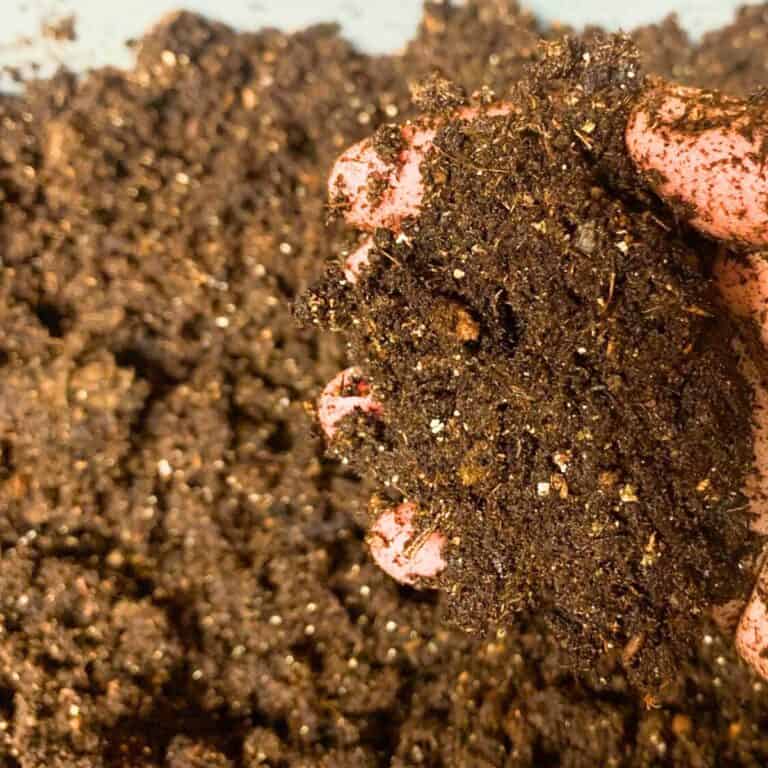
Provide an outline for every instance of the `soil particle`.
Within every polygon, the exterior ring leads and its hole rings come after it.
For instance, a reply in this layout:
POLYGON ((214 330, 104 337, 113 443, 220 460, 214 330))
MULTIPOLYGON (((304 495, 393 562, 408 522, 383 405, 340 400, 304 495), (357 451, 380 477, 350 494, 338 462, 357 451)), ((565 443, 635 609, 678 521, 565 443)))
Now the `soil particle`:
POLYGON ((387 124, 380 127, 373 135, 373 147, 377 155, 385 162, 391 165, 398 163, 402 152, 407 146, 400 127, 394 124, 387 124))
POLYGON ((76 16, 72 14, 65 16, 46 20, 41 26, 41 32, 43 36, 55 41, 62 42, 72 42, 77 39, 76 22, 76 16))
MULTIPOLYGON (((137 45, 138 65, 127 73, 108 69, 28 84, 23 95, 0 97, 0 764, 9 768, 185 768, 198 765, 332 768, 542 766, 759 766, 768 762, 766 691, 735 658, 730 638, 701 627, 676 678, 645 703, 629 685, 619 657, 634 647, 615 648, 578 676, 546 625, 528 612, 481 638, 448 627, 442 597, 398 586, 371 564, 362 544, 371 489, 324 455, 305 406, 348 361, 337 337, 295 327, 289 305, 351 241, 337 224, 326 230, 325 185, 334 156, 381 125, 412 116, 408 85, 436 71, 468 92, 505 94, 536 54, 540 28, 516 3, 428 4, 419 34, 400 57, 370 57, 356 53, 329 24, 289 36, 272 30, 241 34, 186 12, 168 18, 137 45)), ((765 47, 749 33, 764 22, 765 6, 758 6, 699 49, 666 33, 646 34, 645 54, 662 76, 698 56, 685 80, 746 93, 760 80, 765 47)), ((483 483, 483 467, 468 455, 468 478, 483 483)), ((586 231, 582 245, 601 247, 586 231)))

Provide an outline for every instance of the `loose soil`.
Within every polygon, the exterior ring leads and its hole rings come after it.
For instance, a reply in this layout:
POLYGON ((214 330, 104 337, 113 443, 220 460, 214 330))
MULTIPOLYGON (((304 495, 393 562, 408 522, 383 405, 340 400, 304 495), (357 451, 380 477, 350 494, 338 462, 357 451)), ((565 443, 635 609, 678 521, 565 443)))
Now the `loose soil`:
MULTIPOLYGON (((243 34, 187 13, 167 19, 137 45, 137 66, 129 72, 102 69, 78 80, 66 73, 0 100, 0 458, 0 765, 9 768, 128 766, 324 767, 409 766, 761 766, 768 758, 768 692, 736 658, 729 638, 702 624, 678 675, 643 700, 629 683, 616 647, 580 675, 546 623, 526 612, 482 637, 450 628, 439 593, 400 588, 372 565, 361 543, 370 491, 343 465, 325 458, 305 405, 348 360, 337 337, 294 326, 290 306, 350 240, 339 224, 326 229, 325 180, 336 153, 381 125, 413 115, 408 84, 437 71, 471 93, 485 85, 504 95, 537 54, 538 24, 511 2, 475 2, 461 9, 429 4, 418 36, 399 57, 370 57, 357 53, 328 25, 291 35, 269 30, 243 34)), ((688 43, 673 21, 635 34, 652 72, 743 94, 765 82, 768 6, 755 6, 697 47, 688 43)))
MULTIPOLYGON (((674 676, 676 660, 689 653, 708 607, 746 597, 753 585, 761 541, 749 531, 751 516, 741 490, 753 465, 751 388, 739 372, 735 328, 716 304, 716 291, 707 276, 707 250, 687 236, 633 173, 623 141, 630 110, 647 86, 638 67, 638 52, 629 40, 620 36, 583 43, 568 39, 542 45, 536 62, 505 96, 509 114, 467 121, 453 116, 462 103, 456 87, 433 78, 416 92, 438 135, 420 170, 425 184, 424 209, 397 234, 379 230, 369 267, 355 286, 345 282, 335 258, 324 281, 304 300, 302 314, 347 336, 353 361, 364 369, 384 412, 350 419, 331 447, 352 468, 420 505, 419 531, 441 530, 447 539, 448 566, 436 583, 447 592, 449 615, 465 630, 508 624, 522 610, 538 612, 580 667, 589 668, 606 649, 619 648, 632 682, 657 688, 674 676)), ((400 141, 381 149, 390 131, 379 131, 373 144, 380 156, 398 156, 400 141)))

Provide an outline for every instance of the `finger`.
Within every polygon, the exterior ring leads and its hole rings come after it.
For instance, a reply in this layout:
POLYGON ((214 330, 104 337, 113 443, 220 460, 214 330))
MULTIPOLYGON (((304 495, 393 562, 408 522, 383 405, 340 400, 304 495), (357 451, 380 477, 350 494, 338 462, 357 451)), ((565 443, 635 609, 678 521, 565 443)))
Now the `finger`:
MULTIPOLYGON (((373 140, 369 138, 350 147, 335 163, 329 179, 329 194, 332 201, 343 200, 345 204, 345 215, 348 222, 361 229, 370 230, 380 227, 398 231, 405 218, 418 215, 423 200, 424 188, 420 166, 433 144, 439 124, 406 123, 400 128, 403 148, 395 162, 389 162, 380 157, 375 150, 373 140), (376 193, 372 194, 372 182, 376 182, 376 193)), ((491 117, 509 113, 510 105, 501 104, 484 110, 469 108, 460 110, 456 116, 469 121, 483 114, 491 117)))
POLYGON ((737 650, 744 660, 761 676, 768 679, 768 605, 764 596, 768 593, 768 567, 764 567, 762 571, 756 587, 739 624, 736 637, 736 644, 737 650))
POLYGON ((763 345, 768 349, 768 262, 758 256, 750 256, 741 261, 731 258, 719 260, 715 266, 715 276, 720 291, 730 311, 738 317, 752 320, 759 331, 763 345))
MULTIPOLYGON (((736 646, 739 653, 746 662, 763 677, 768 678, 768 601, 768 563, 763 563, 758 582, 750 597, 737 629, 736 638, 736 646)), ((763 386, 757 386, 755 397, 755 423, 754 430, 757 471, 746 480, 745 489, 756 518, 752 528, 763 534, 768 533, 768 508, 766 490, 766 471, 768 467, 768 393, 763 386)))
POLYGON ((332 201, 343 199, 347 205, 345 215, 348 222, 361 229, 370 230, 380 227, 398 231, 404 218, 417 215, 421 206, 424 190, 420 169, 421 163, 432 145, 436 132, 434 128, 406 124, 401 129, 403 148, 397 160, 391 164, 378 155, 370 138, 352 146, 338 159, 332 170, 329 182, 329 193, 332 201), (379 190, 378 194, 370 194, 372 181, 378 182, 379 190))
MULTIPOLYGON (((432 578, 440 573, 445 567, 443 552, 445 545, 445 536, 438 530, 417 538, 414 520, 417 510, 415 504, 405 503, 380 514, 370 531, 367 540, 373 559, 387 573, 400 583, 414 585, 421 579, 432 578)), ((329 442, 335 437, 341 421, 356 411, 381 416, 384 410, 370 392, 370 386, 357 368, 348 368, 334 377, 325 388, 318 401, 318 419, 329 442)))
POLYGON ((352 367, 339 373, 327 384, 318 401, 318 418, 321 426, 328 440, 332 440, 337 432, 340 422, 348 416, 357 411, 378 416, 382 414, 383 408, 375 399, 370 392, 370 387, 363 377, 359 369, 352 367))
MULTIPOLYGON (((763 346, 768 347, 768 265, 759 257, 750 257, 743 263, 730 259, 723 259, 716 266, 715 272, 720 291, 732 312, 738 317, 754 321, 760 333, 763 346)), ((757 372, 748 362, 744 371, 753 382, 755 394, 753 431, 756 471, 747 478, 744 489, 756 518, 752 527, 759 533, 768 534, 768 393, 757 372)), ((768 586, 768 565, 764 565, 756 586, 740 619, 736 634, 736 647, 743 659, 761 676, 768 678, 768 606, 765 596, 768 586)))
POLYGON ((390 509, 381 514, 372 527, 367 539, 372 557, 380 568, 401 584, 415 585, 420 579, 434 578, 447 566, 443 554, 446 542, 445 536, 440 531, 432 531, 417 537, 414 521, 418 509, 411 503, 404 503, 393 509, 390 509))
POLYGON ((345 256, 343 271, 346 280, 351 284, 355 284, 358 280, 364 269, 369 265, 370 259, 370 253, 374 246, 373 237, 367 237, 355 250, 345 256))
MULTIPOLYGON (((763 347, 768 351, 768 263, 758 256, 747 257, 743 263, 732 259, 722 259, 715 265, 715 274, 720 292, 732 313, 738 317, 753 321, 760 334, 763 347)), ((768 534, 768 393, 757 371, 750 365, 746 365, 743 370, 753 385, 755 393, 753 432, 756 467, 754 472, 747 478, 744 489, 755 515, 753 529, 760 533, 768 534)))
POLYGON ((724 97, 716 93, 675 86, 665 86, 646 95, 630 117, 626 133, 626 143, 632 157, 641 170, 652 174, 651 182, 662 196, 681 201, 693 208, 692 224, 704 233, 720 238, 737 240, 752 244, 768 244, 768 176, 765 163, 768 129, 765 110, 754 103, 724 97))
MULTIPOLYGON (((768 394, 752 366, 745 366, 745 373, 753 385, 755 394, 754 411, 754 419, 752 427, 755 458, 755 469, 745 480, 743 491, 749 500, 751 512, 755 515, 750 527, 758 534, 768 535, 768 463, 768 394)), ((720 628, 725 632, 731 632, 738 627, 736 639, 737 647, 744 659, 752 666, 756 668, 757 657, 749 650, 757 645, 768 650, 768 621, 761 623, 757 620, 758 615, 765 615, 765 610, 760 608, 761 600, 760 593, 756 589, 745 604, 744 599, 737 599, 713 608, 713 617, 720 628), (741 617, 752 624, 751 634, 753 639, 749 643, 745 643, 746 628, 739 627, 741 617), (754 630, 759 630, 763 639, 762 643, 755 643, 754 630)), ((768 568, 761 573, 761 578, 768 578, 768 568)))
MULTIPOLYGON (((768 605, 766 597, 768 588, 768 563, 764 562, 755 588, 752 593, 739 623, 736 634, 736 646, 739 653, 746 662, 763 677, 768 678, 768 605)), ((755 424, 753 428, 755 442, 756 472, 747 478, 744 489, 756 518, 752 527, 761 534, 768 534, 768 507, 766 489, 766 471, 768 467, 768 393, 764 386, 758 384, 755 388, 755 424)))

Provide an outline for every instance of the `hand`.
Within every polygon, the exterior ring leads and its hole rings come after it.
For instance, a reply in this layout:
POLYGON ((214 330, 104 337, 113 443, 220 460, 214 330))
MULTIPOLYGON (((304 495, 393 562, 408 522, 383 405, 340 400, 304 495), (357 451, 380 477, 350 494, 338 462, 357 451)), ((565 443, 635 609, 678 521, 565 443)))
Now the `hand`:
MULTIPOLYGON (((663 86, 647 94, 635 108, 628 124, 626 139, 630 155, 656 191, 674 205, 683 205, 692 225, 710 236, 751 245, 768 245, 768 173, 764 167, 768 149, 768 107, 687 88, 663 86)), ((435 136, 435 128, 409 124, 401 129, 405 147, 396 168, 380 160, 369 139, 352 147, 337 160, 328 183, 331 199, 342 196, 350 203, 345 214, 350 223, 367 233, 380 226, 398 231, 404 218, 418 215, 424 192, 419 167, 435 136), (374 175, 388 179, 388 188, 381 199, 372 204, 366 192, 369 178, 374 175)), ((371 553, 380 567, 401 583, 415 584, 438 575, 445 567, 446 537, 437 530, 420 539, 414 539, 416 506, 409 503, 380 513, 368 536, 371 553)), ((717 283, 728 306, 737 315, 757 321, 763 345, 768 343, 768 264, 755 255, 739 262, 722 258, 716 268, 717 283)), ((334 435, 339 421, 356 410, 379 416, 383 407, 375 401, 359 371, 349 368, 331 381, 319 399, 319 419, 329 441, 334 435)), ((757 467, 744 488, 755 515, 755 531, 768 534, 768 393, 751 366, 745 373, 756 386, 754 440, 757 467)), ((766 566, 739 622, 735 643, 741 655, 759 673, 768 679, 768 570, 766 566)), ((344 276, 353 284, 367 265, 373 239, 369 236, 345 259, 344 276)), ((494 107, 493 114, 504 114, 504 104, 494 107)), ((460 116, 471 119, 474 111, 465 109, 460 116)))

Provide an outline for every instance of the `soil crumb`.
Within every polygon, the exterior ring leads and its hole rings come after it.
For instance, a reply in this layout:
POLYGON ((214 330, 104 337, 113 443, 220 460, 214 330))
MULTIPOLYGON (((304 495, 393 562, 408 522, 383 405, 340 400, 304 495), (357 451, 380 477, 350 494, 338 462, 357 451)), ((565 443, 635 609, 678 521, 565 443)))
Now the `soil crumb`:
POLYGON ((44 21, 41 26, 41 34, 46 38, 60 42, 73 42, 77 39, 76 22, 76 16, 72 14, 63 17, 51 18, 44 21))
POLYGON ((419 505, 421 531, 440 529, 447 541, 447 567, 435 582, 448 594, 449 615, 468 631, 511 622, 522 609, 539 613, 582 668, 590 668, 607 648, 619 648, 632 681, 656 689, 674 676, 677 661, 688 654, 707 608, 746 596, 752 585, 760 540, 749 531, 751 516, 741 490, 753 465, 751 388, 739 372, 735 327, 717 306, 703 250, 687 243, 672 218, 631 176, 623 139, 630 108, 644 88, 637 50, 627 38, 593 36, 589 44, 567 38, 540 46, 538 60, 504 96, 504 114, 482 112, 473 121, 456 115, 455 88, 433 79, 417 89, 419 109, 443 118, 416 123, 437 133, 420 169, 425 188, 421 214, 404 221, 399 236, 379 229, 366 268, 354 285, 341 280, 337 263, 305 303, 314 321, 345 333, 354 363, 361 366, 383 411, 353 418, 332 441, 332 453, 385 488, 396 475, 396 491, 419 505))
MULTIPOLYGON (((336 154, 383 125, 413 116, 409 85, 436 73, 471 95, 484 88, 504 96, 536 57, 543 29, 513 2, 483 0, 462 6, 427 4, 419 33, 400 56, 372 57, 358 53, 328 24, 290 35, 271 30, 240 33, 190 13, 174 16, 142 39, 131 71, 97 70, 79 79, 65 73, 0 98, 0 765, 4 768, 264 768, 538 768, 758 766, 768 763, 766 688, 735 658, 731 638, 702 626, 676 676, 644 701, 630 685, 616 647, 581 675, 541 618, 525 611, 484 637, 457 632, 445 620, 444 597, 399 586, 373 566, 362 544, 371 489, 324 453, 304 406, 349 361, 338 336, 295 327, 289 306, 350 242, 339 224, 326 229, 325 183, 336 154)), ((765 81, 767 6, 757 6, 697 47, 672 22, 635 34, 651 72, 742 93, 765 81)))

